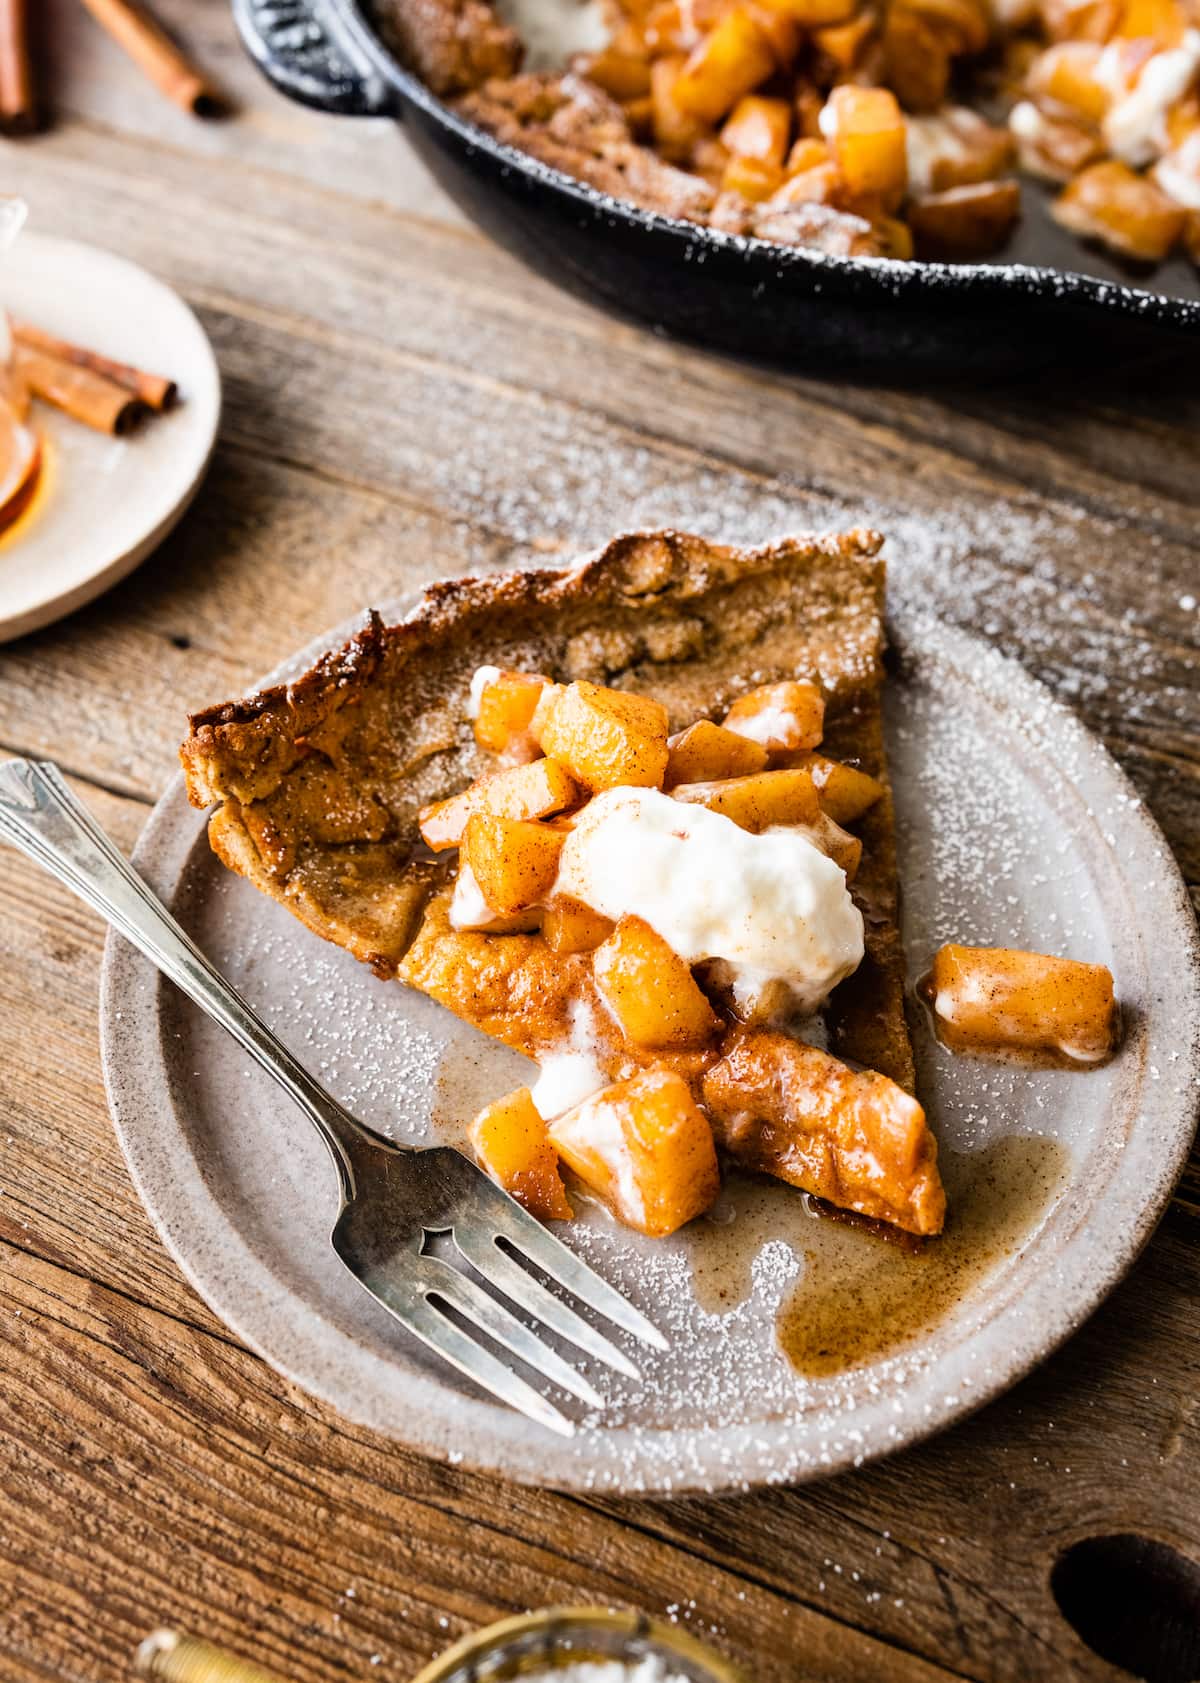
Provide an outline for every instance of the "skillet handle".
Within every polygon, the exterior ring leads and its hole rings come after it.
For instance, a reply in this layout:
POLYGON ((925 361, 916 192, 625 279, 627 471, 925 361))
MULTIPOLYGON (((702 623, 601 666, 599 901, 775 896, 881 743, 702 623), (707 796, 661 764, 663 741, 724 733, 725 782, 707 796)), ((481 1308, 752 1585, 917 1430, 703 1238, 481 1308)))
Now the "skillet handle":
POLYGON ((332 0, 233 0, 232 9, 236 25, 246 50, 265 77, 284 94, 299 103, 333 114, 360 116, 397 115, 386 84, 340 17, 332 0))

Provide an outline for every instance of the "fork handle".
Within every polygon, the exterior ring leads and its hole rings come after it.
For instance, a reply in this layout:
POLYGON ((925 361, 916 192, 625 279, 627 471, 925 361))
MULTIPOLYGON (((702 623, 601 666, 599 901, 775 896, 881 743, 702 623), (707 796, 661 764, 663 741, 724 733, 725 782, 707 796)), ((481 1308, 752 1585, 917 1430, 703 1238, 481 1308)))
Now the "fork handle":
POLYGON ((0 835, 58 878, 117 929, 194 1002, 225 1029, 267 1070, 317 1127, 329 1149, 338 1174, 343 1204, 354 1196, 353 1146, 367 1135, 303 1067, 199 949, 72 792, 55 765, 16 759, 0 764, 0 835))

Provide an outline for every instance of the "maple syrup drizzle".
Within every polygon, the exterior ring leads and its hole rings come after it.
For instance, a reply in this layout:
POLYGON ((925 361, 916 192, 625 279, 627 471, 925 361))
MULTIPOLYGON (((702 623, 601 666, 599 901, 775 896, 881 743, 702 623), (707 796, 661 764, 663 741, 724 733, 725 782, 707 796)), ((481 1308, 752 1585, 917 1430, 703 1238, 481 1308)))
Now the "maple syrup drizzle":
MULTIPOLYGON (((799 1277, 785 1288, 775 1321, 778 1344, 798 1375, 825 1379, 890 1356, 937 1325, 1019 1251, 1049 1210, 1070 1166, 1069 1151, 1053 1137, 1011 1134, 971 1153, 941 1147, 939 1164, 947 1190, 948 1212, 945 1233, 927 1240, 835 1208, 780 1181, 729 1170, 719 1202, 708 1215, 682 1229, 674 1241, 685 1248, 692 1291, 699 1308, 711 1314, 726 1315, 752 1294, 755 1261, 769 1243, 782 1241, 799 1261, 799 1277)), ((462 1146, 470 1118, 500 1092, 529 1080, 532 1066, 523 1058, 467 1030, 454 1034, 439 1060, 431 1121, 434 1141, 462 1146)))
POLYGON ((1010 1135, 975 1153, 960 1153, 943 1149, 940 1159, 948 1195, 946 1232, 936 1238, 915 1241, 906 1235, 881 1237, 826 1218, 814 1223, 804 1237, 805 1270, 778 1315, 777 1330, 781 1347, 798 1373, 823 1378, 889 1356, 945 1318, 991 1274, 1016 1254, 1047 1212, 1065 1176, 1070 1156, 1058 1141, 1040 1136, 1010 1135))
POLYGON ((685 1230, 693 1291, 700 1307, 710 1313, 726 1314, 751 1295, 753 1263, 769 1240, 784 1240, 800 1261, 800 1277, 786 1290, 775 1325, 780 1346, 798 1375, 821 1379, 891 1356, 946 1317, 994 1271, 1016 1254, 1049 1209, 1069 1167, 1069 1154, 1055 1139, 1014 1134, 976 1152, 962 1153, 943 1147, 939 1159, 947 1186, 949 1210, 945 1234, 928 1240, 836 1210, 781 1183, 731 1174, 716 1212, 685 1230))

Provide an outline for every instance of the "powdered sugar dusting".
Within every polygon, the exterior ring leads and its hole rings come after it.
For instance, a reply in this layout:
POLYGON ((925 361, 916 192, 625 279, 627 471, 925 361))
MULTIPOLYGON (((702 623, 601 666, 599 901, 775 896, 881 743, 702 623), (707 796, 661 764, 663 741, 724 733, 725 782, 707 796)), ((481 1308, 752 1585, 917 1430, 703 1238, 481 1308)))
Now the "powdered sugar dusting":
MULTIPOLYGON (((889 705, 906 913, 906 941, 914 976, 944 938, 1015 943, 1110 963, 1130 1013, 1129 1042, 1110 1068, 1081 1075, 953 1059, 927 1035, 918 1048, 930 1118, 947 1150, 971 1163, 1012 1134, 1052 1142, 1068 1173, 1048 1191, 1021 1242, 998 1257, 933 1333, 863 1365, 821 1378, 804 1378, 782 1355, 775 1323, 784 1307, 817 1290, 828 1247, 802 1196, 731 1180, 718 1214, 667 1241, 648 1241, 619 1229, 594 1205, 586 1205, 565 1236, 666 1331, 671 1354, 646 1362, 641 1384, 592 1372, 611 1400, 603 1415, 583 1417, 573 1443, 554 1448, 556 1480, 624 1491, 735 1486, 752 1480, 793 1480, 852 1463, 908 1440, 987 1396, 1089 1306, 1165 1190, 1181 1125, 1173 1118, 1189 1114, 1187 1022, 1160 1022, 1125 849, 1137 845, 1143 870, 1156 842, 1129 821, 1137 798, 1096 761, 1096 750, 1046 694, 981 646, 963 643, 912 607, 926 597, 936 540, 921 533, 921 552, 905 559, 906 532, 898 537, 893 598, 906 668, 889 705), (1137 1209, 1113 1190, 1127 1171, 1137 1172, 1137 1209), (1152 1067, 1157 1110, 1150 1116, 1145 1087, 1152 1067)), ((203 945, 338 1096, 378 1128, 422 1144, 463 1124, 483 1100, 528 1079, 532 1066, 453 1023, 436 1006, 383 982, 222 872, 200 847, 191 897, 191 918, 203 945)), ((398 1333, 328 1274, 322 1249, 332 1179, 319 1146, 257 1070, 246 1069, 239 1117, 229 1116, 228 1083, 212 1074, 232 1057, 227 1043, 186 1007, 169 1009, 189 1086, 178 1098, 203 1140, 223 1206, 270 1258, 293 1298, 320 1309, 357 1342, 341 1346, 343 1363, 368 1365, 352 1380, 323 1372, 310 1380, 360 1419, 390 1423, 389 1390, 369 1402, 376 1363, 382 1375, 403 1369, 415 1398, 420 1375, 428 1371, 398 1333), (247 1119, 275 1145, 270 1172, 242 1149, 247 1119)), ((515 1426, 463 1392, 438 1410, 473 1410, 476 1423, 460 1451, 491 1463, 493 1448, 515 1426)), ((780 528, 778 506, 737 532, 739 539, 780 528)), ((1032 596, 1042 589, 1032 533, 1025 533, 1032 596)), ((441 1373, 419 1380, 444 1398, 457 1388, 441 1373)), ((1172 867, 1164 852, 1156 869, 1169 886, 1172 867)))
MULTIPOLYGON (((503 448, 466 459, 452 446, 414 461, 414 471, 437 476, 437 501, 464 519, 505 534, 512 564, 566 563, 621 530, 675 525, 713 539, 751 545, 789 533, 870 525, 886 533, 891 597, 896 608, 926 609, 966 629, 982 633, 1052 685, 1059 697, 1088 708, 1103 729, 1171 722, 1171 710, 1187 705, 1195 692, 1200 662, 1194 634, 1170 643, 1152 634, 1149 610, 1118 597, 1111 582, 1090 572, 1080 528, 1098 518, 1064 504, 1040 510, 1000 501, 987 486, 964 481, 952 508, 914 481, 902 508, 871 498, 869 464, 864 468, 866 491, 851 503, 819 487, 820 464, 795 476, 734 472, 664 442, 649 445, 565 404, 548 398, 522 429, 519 458, 503 448)), ((1128 539, 1166 585, 1185 595, 1195 583, 1192 552, 1156 533, 1151 502, 1130 517, 1128 539)), ((737 429, 716 436, 732 451, 737 429)))

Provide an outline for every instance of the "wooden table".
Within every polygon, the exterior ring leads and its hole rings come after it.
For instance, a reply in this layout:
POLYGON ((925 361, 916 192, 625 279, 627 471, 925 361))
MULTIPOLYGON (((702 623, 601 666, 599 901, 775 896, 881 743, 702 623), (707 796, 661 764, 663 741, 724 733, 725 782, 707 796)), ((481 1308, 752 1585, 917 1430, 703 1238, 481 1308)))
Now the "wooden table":
MULTIPOLYGON (((239 54, 223 0, 157 2, 242 103, 235 121, 202 126, 155 99, 71 0, 48 5, 56 127, 41 139, 2 147, 0 183, 30 197, 37 228, 91 239, 151 266, 189 297, 213 338, 226 380, 227 412, 208 484, 177 534, 120 589, 62 624, 0 651, 0 746, 56 758, 126 846, 172 771, 188 708, 225 698, 346 613, 439 574, 575 551, 632 522, 672 521, 739 536, 868 516, 889 528, 895 586, 1012 652, 1080 710, 1133 776, 1194 883, 1200 882, 1200 608, 1196 382, 1167 368, 1153 384, 904 394, 747 370, 609 320, 541 283, 474 232, 431 185, 393 126, 326 120, 290 107, 261 84, 239 54)), ((14 854, 3 855, 0 927, 0 1674, 6 1682, 120 1679, 140 1635, 160 1622, 208 1634, 304 1683, 406 1678, 455 1636, 504 1612, 577 1599, 635 1604, 710 1637, 763 1683, 1095 1679, 1120 1675, 1085 1649, 1055 1609, 1047 1574, 1063 1548, 1090 1534, 1138 1530, 1200 1557, 1200 1172, 1195 1163, 1159 1233, 1129 1280, 1066 1349, 1001 1401, 936 1441, 855 1474, 800 1490, 668 1503, 550 1496, 427 1462, 350 1425, 279 1378, 216 1321, 167 1258, 131 1188, 108 1123, 96 1042, 100 924, 14 854)))

